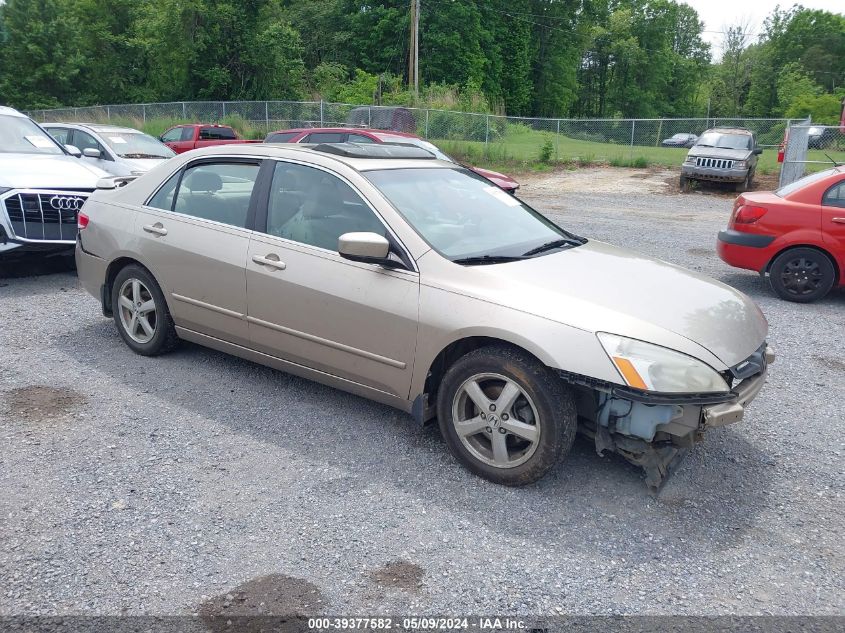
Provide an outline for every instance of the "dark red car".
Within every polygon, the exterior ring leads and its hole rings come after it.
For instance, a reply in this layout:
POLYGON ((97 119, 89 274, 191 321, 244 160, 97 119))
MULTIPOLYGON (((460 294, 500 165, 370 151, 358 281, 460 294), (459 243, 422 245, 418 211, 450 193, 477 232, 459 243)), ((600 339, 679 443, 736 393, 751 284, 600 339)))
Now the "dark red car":
POLYGON ((718 233, 717 250, 722 260, 733 266, 768 274, 772 288, 781 297, 790 301, 809 302, 822 298, 835 286, 845 286, 845 175, 845 165, 812 174, 772 192, 744 193, 736 199, 727 229, 718 233))
MULTIPOLYGON (((415 135, 401 132, 354 128, 302 128, 271 132, 265 139, 265 143, 340 143, 344 142, 365 143, 396 143, 411 144, 425 149, 435 154, 437 158, 451 162, 456 162, 441 151, 433 144, 415 135)), ((519 183, 507 176, 501 173, 476 167, 466 166, 471 170, 489 180, 502 189, 512 194, 519 188, 519 183)))

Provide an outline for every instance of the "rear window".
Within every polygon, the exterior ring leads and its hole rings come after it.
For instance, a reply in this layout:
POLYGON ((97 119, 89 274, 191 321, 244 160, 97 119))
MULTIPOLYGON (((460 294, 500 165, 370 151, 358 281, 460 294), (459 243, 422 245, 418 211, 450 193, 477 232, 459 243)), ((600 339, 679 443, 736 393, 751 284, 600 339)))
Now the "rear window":
POLYGON ((836 172, 835 168, 826 170, 810 174, 792 183, 780 188, 773 193, 780 197, 785 197, 804 187, 824 179, 836 172))
POLYGON ((340 133, 328 132, 323 132, 321 133, 312 133, 303 141, 307 143, 337 143, 342 142, 344 135, 340 133))
POLYGON ((266 143, 286 143, 291 141, 298 133, 296 132, 286 132, 284 133, 273 133, 269 134, 265 140, 266 143))
POLYGON ((205 127, 200 129, 199 140, 233 140, 237 138, 236 135, 232 129, 223 127, 205 127))

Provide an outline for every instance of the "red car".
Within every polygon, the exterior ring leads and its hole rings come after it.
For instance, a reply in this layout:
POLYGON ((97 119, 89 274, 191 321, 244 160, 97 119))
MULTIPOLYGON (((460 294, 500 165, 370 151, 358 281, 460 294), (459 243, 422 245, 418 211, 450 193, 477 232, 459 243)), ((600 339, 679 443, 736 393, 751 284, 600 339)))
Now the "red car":
POLYGON ((239 137, 234 129, 229 126, 214 124, 186 124, 170 127, 158 139, 178 154, 195 149, 212 146, 230 144, 259 143, 261 140, 246 140, 239 137))
MULTIPOLYGON (((344 142, 363 143, 396 143, 411 144, 425 149, 435 154, 437 158, 451 162, 456 162, 441 151, 433 144, 415 135, 401 132, 354 128, 302 128, 271 132, 265 139, 264 143, 340 143, 344 142)), ((467 168, 489 180, 505 191, 514 194, 519 187, 519 183, 507 176, 501 173, 476 167, 467 166, 467 168)))
POLYGON ((845 178, 845 165, 809 175, 774 192, 744 193, 736 199, 727 229, 718 233, 717 251, 722 260, 733 266, 768 274, 772 288, 783 299, 799 302, 810 302, 822 298, 835 286, 845 286, 845 178))

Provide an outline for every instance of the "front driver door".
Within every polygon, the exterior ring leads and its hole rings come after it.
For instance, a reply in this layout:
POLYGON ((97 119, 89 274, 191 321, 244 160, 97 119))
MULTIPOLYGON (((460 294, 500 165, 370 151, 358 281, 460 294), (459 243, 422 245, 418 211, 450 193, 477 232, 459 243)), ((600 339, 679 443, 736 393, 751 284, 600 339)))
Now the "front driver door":
POLYGON ((259 171, 259 161, 220 157, 195 161, 171 178, 136 215, 135 233, 145 263, 162 286, 176 326, 242 345, 250 343, 245 319, 246 303, 245 265, 250 237, 252 197, 259 171))
POLYGON ((253 346, 260 351, 406 399, 410 389, 418 321, 419 276, 416 271, 393 269, 345 260, 337 252, 338 237, 346 232, 371 231, 385 235, 387 230, 381 219, 351 186, 332 173, 304 165, 277 162, 266 207, 266 220, 259 209, 258 230, 252 238, 247 262, 248 322, 253 346))

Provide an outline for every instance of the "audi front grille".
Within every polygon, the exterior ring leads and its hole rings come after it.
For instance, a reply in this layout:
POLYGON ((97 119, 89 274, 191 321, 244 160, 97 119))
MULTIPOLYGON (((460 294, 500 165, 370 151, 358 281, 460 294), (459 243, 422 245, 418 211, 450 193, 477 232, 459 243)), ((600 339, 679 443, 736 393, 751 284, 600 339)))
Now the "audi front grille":
POLYGON ((696 166, 705 168, 728 169, 732 169, 734 164, 733 160, 710 158, 696 157, 696 166))
POLYGON ((90 193, 72 192, 16 192, 2 199, 14 236, 19 239, 33 241, 75 241, 77 230, 77 214, 90 193))

